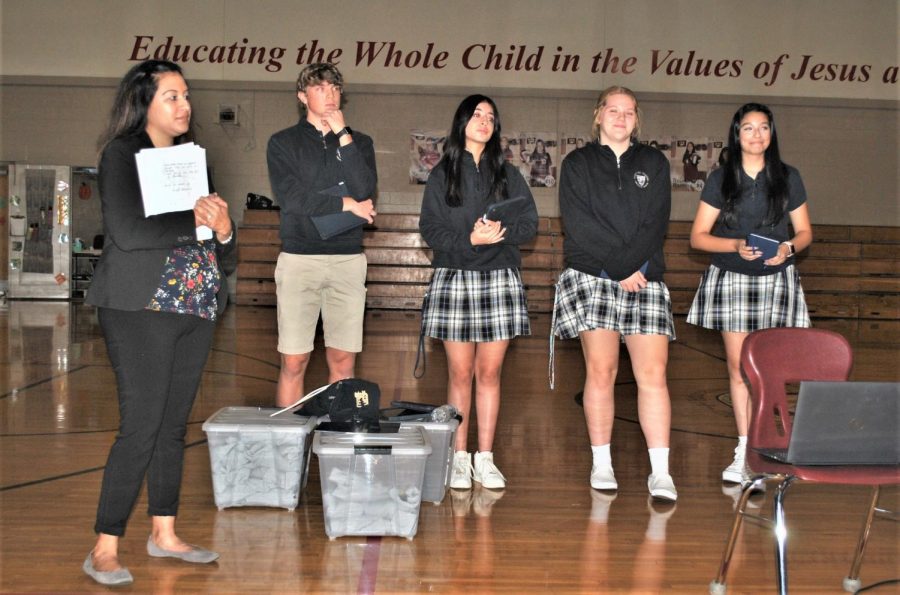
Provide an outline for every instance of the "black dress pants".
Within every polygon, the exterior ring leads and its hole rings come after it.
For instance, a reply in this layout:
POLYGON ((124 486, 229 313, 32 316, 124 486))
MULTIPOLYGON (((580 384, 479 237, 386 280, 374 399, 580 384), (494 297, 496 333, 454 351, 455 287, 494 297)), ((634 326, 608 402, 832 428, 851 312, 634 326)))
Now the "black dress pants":
POLYGON ((146 476, 149 505, 148 514, 152 516, 176 516, 178 508, 183 462, 186 426, 212 343, 215 323, 197 316, 145 310, 132 311, 98 308, 98 318, 105 337, 108 354, 116 377, 120 417, 119 431, 110 452, 104 473, 94 532, 118 536, 124 536, 126 525, 146 476))

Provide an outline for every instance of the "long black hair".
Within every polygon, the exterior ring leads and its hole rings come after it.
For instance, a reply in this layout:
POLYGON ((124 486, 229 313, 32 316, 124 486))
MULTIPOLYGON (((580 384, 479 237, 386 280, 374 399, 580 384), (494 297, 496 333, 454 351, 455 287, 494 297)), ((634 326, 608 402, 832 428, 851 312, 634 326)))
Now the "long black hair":
MULTIPOLYGON (((163 60, 147 60, 137 64, 128 71, 120 82, 110 115, 107 129, 99 139, 98 148, 101 153, 108 143, 115 139, 139 133, 146 128, 148 109, 158 89, 159 78, 165 73, 176 73, 183 76, 182 69, 175 63, 163 60)), ((174 140, 176 145, 190 139, 191 129, 187 132, 174 140)))
POLYGON ((742 193, 742 153, 740 141, 740 128, 743 118, 749 113, 755 112, 762 113, 767 117, 771 135, 770 143, 764 154, 764 169, 767 185, 767 198, 768 202, 767 215, 763 222, 766 225, 773 225, 779 222, 786 212, 788 201, 787 167, 781 160, 778 144, 777 133, 773 113, 767 106, 757 103, 747 103, 737 110, 733 117, 729 131, 727 158, 723 167, 724 173, 721 191, 723 198, 722 218, 728 227, 735 227, 737 220, 737 206, 742 193))
POLYGON ((444 168, 447 178, 446 203, 453 208, 462 205, 462 164, 466 149, 466 128, 478 105, 486 101, 494 111, 494 127, 492 135, 486 144, 479 168, 487 168, 491 182, 490 196, 499 201, 507 197, 507 181, 504 167, 506 160, 500 145, 501 122, 499 112, 493 100, 484 95, 476 94, 467 97, 462 101, 456 111, 445 143, 442 157, 439 166, 444 168))

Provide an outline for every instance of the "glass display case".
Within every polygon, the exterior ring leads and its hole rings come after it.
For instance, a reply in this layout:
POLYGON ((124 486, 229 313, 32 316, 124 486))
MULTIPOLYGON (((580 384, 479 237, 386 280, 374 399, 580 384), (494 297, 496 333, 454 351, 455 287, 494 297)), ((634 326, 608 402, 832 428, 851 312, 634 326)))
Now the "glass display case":
POLYGON ((96 239, 102 231, 99 199, 90 200, 96 193, 96 170, 92 168, 75 168, 68 166, 14 164, 9 167, 9 183, 10 187, 7 264, 8 272, 8 294, 9 298, 54 299, 83 298, 92 276, 93 267, 101 251, 96 248, 96 239))

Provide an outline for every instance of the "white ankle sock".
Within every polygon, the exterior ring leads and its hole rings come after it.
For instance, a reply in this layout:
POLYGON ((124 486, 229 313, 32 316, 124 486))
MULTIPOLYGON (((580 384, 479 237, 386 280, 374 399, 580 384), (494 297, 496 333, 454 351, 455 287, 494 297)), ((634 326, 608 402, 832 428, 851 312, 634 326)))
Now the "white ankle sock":
POLYGON ((746 449, 747 441, 747 436, 738 436, 738 447, 744 449, 746 449))
POLYGON ((611 446, 608 442, 608 444, 596 446, 591 444, 591 448, 593 456, 593 466, 599 468, 611 468, 611 446))
POLYGON ((651 473, 654 475, 664 475, 669 474, 668 455, 669 457, 669 448, 649 448, 648 450, 651 466, 651 473))

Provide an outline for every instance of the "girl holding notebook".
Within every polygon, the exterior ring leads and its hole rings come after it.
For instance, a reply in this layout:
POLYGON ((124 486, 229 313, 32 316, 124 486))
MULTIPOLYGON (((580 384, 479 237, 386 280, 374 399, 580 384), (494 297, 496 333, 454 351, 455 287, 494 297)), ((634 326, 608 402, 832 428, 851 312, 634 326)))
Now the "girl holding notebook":
POLYGON ((690 238, 692 248, 712 253, 711 264, 703 276, 687 318, 688 323, 719 331, 723 336, 728 368, 730 393, 738 435, 733 461, 722 473, 723 482, 742 483, 746 479, 745 455, 749 418, 749 395, 740 372, 740 355, 744 339, 751 331, 773 327, 809 327, 810 321, 798 272, 793 263, 795 254, 812 244, 812 232, 806 201, 806 193, 799 171, 781 161, 773 113, 767 106, 749 102, 736 111, 729 128, 727 158, 724 164, 712 172, 703 190, 690 238), (774 255, 766 259, 761 248, 768 244, 775 246, 774 255))
POLYGON ((500 116, 494 101, 482 95, 471 95, 462 101, 455 113, 440 162, 433 169, 426 184, 419 224, 421 234, 433 251, 433 275, 423 307, 422 334, 443 340, 448 362, 448 402, 463 414, 454 448, 450 488, 470 489, 473 479, 485 488, 504 489, 505 479, 493 461, 493 444, 499 411, 501 367, 511 338, 530 334, 524 289, 519 271, 521 265, 520 244, 530 241, 537 232, 537 211, 527 183, 515 167, 506 161, 500 141, 500 116), (473 379, 478 423, 477 443, 474 464, 467 450, 473 379), (517 209, 500 209, 493 220, 488 215, 490 205, 505 201, 520 203, 517 209))

